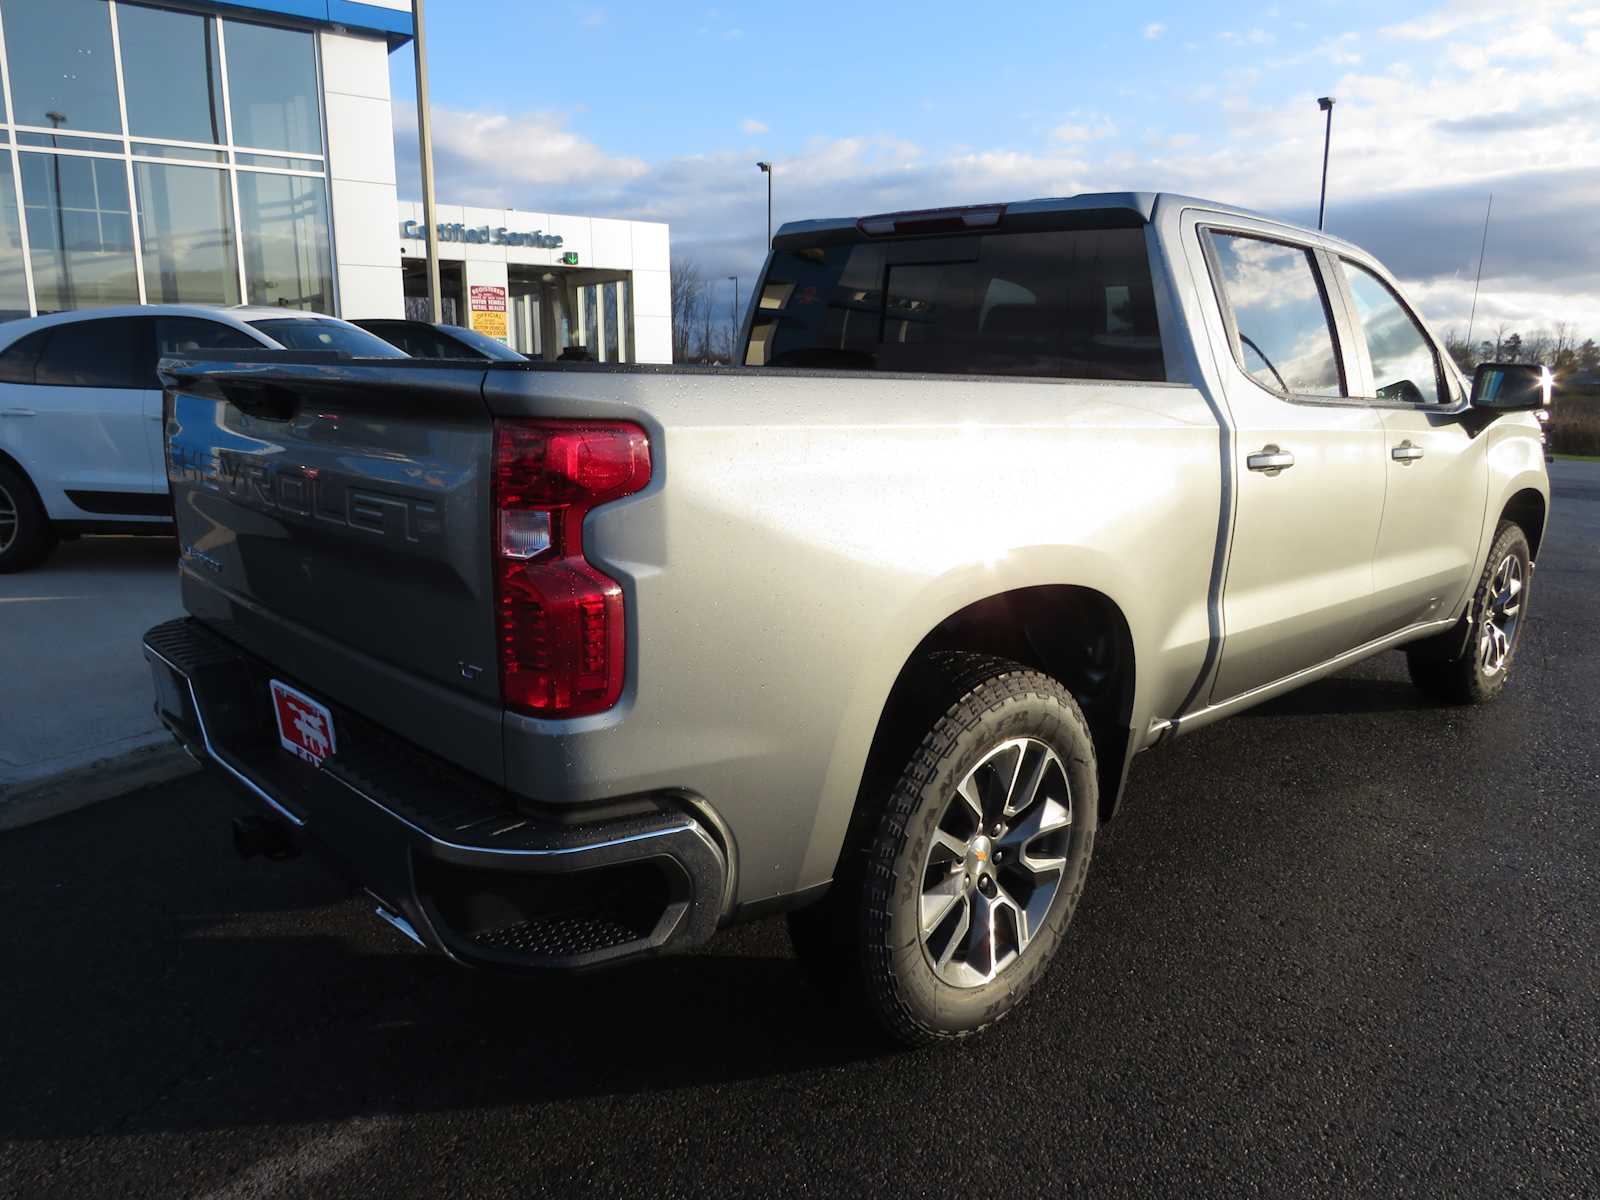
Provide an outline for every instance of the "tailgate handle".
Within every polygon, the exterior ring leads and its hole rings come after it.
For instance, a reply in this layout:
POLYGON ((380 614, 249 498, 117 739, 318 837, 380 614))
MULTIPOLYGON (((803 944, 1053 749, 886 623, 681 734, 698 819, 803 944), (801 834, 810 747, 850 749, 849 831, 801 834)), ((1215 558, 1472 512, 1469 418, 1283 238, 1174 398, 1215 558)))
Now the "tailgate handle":
POLYGON ((220 389, 226 400, 245 414, 263 419, 281 421, 293 418, 300 406, 300 399, 294 392, 280 384, 231 381, 220 384, 220 389))

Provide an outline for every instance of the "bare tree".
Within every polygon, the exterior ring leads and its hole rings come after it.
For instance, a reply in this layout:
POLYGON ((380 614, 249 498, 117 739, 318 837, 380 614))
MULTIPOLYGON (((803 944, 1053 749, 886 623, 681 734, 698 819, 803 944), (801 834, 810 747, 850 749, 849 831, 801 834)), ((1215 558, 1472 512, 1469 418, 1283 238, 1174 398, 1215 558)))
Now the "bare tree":
POLYGON ((707 302, 709 289, 700 268, 693 259, 673 259, 670 272, 671 310, 673 356, 675 362, 688 361, 692 356, 695 336, 699 331, 701 314, 707 302))

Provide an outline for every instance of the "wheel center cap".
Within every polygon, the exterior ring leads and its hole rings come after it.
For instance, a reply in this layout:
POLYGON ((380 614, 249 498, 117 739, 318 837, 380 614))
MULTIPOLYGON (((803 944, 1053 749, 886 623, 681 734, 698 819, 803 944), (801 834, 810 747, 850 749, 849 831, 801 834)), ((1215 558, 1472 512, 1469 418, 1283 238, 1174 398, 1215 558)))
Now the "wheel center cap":
POLYGON ((974 874, 987 873, 993 870, 994 845, 991 839, 985 835, 977 835, 968 844, 968 867, 974 874))

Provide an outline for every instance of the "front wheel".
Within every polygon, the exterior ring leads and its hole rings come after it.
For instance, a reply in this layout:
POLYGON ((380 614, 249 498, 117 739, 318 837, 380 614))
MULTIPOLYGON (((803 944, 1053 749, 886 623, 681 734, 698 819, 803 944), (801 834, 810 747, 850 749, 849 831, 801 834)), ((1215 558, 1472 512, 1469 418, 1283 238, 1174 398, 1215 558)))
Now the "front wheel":
POLYGON ((831 955, 836 973, 849 975, 868 1010, 895 1039, 911 1045, 970 1036, 1007 1014, 1044 973, 1064 936, 1084 884, 1097 827, 1098 793, 1094 745, 1078 704, 1057 680, 1009 661, 946 651, 918 665, 931 717, 888 793, 869 817, 854 879, 846 867, 826 903, 832 911, 797 913, 790 925, 802 956, 831 955))
POLYGON ((1466 617, 1470 626, 1465 645, 1455 654, 1445 658, 1427 642, 1407 649, 1408 670, 1415 685, 1430 697, 1451 704, 1480 704, 1496 698, 1505 686, 1518 647, 1527 612, 1531 574, 1530 546, 1520 526, 1504 520, 1498 529, 1466 617))

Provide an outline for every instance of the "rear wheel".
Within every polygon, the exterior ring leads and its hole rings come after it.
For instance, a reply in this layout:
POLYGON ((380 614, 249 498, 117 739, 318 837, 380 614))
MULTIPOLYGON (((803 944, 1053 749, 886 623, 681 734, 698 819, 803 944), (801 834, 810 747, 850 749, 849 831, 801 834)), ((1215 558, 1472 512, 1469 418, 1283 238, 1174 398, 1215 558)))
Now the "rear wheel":
POLYGON ((1014 663, 979 655, 945 652, 918 666, 927 724, 907 730, 913 747, 887 794, 862 799, 875 807, 861 826, 861 846, 843 862, 833 891, 822 906, 790 917, 796 949, 822 974, 840 984, 895 1038, 909 1045, 967 1037, 1006 1015, 1042 975, 1057 950, 1083 887, 1097 826, 1098 793, 1092 737, 1077 704, 1058 681, 1014 663))
POLYGON ((25 569, 46 557, 54 544, 49 520, 28 478, 8 463, 0 462, 0 573, 11 573, 25 569))
POLYGON ((1470 630, 1464 648, 1446 658, 1427 642, 1407 649, 1408 669, 1415 686, 1434 699, 1457 704, 1482 704, 1496 697, 1505 686, 1520 639, 1527 609, 1531 564, 1529 543, 1521 527, 1509 521, 1501 522, 1467 614, 1470 630))

